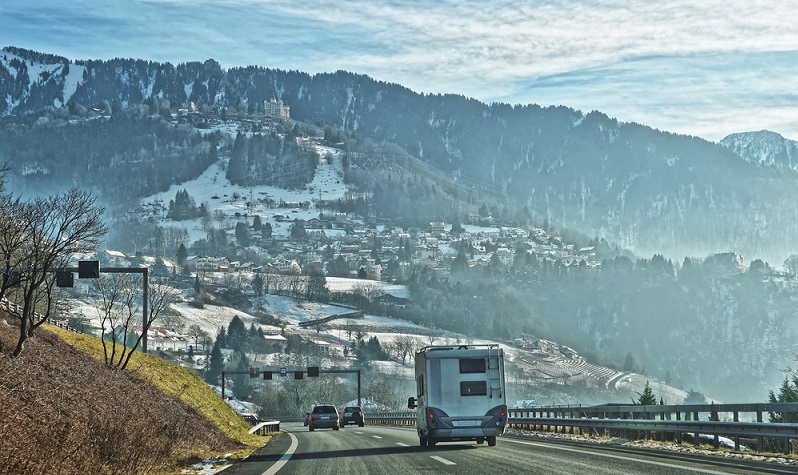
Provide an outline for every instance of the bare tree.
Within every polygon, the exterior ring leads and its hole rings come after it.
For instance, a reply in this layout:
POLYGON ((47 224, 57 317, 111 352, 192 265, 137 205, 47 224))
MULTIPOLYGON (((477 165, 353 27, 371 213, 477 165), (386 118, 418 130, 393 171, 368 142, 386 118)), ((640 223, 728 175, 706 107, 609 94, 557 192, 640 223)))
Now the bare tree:
POLYGON ((172 311, 163 312, 163 313, 160 317, 161 322, 161 326, 165 327, 173 331, 177 332, 181 332, 185 327, 186 323, 186 319, 180 314, 176 312, 172 311))
POLYGON ((2 270, 0 282, 0 299, 4 298, 7 290, 18 285, 22 273, 21 258, 25 250, 25 246, 28 241, 25 228, 17 219, 22 210, 22 204, 17 200, 12 199, 10 195, 1 194, 0 199, 0 260, 0 266, 2 270))
POLYGON ((36 328, 49 319, 55 279, 54 272, 66 266, 72 254, 96 251, 99 239, 107 232, 102 220, 103 208, 95 205, 96 199, 86 192, 73 189, 64 194, 36 199, 13 208, 12 218, 25 238, 25 243, 13 253, 14 266, 21 270, 18 288, 14 288, 16 302, 22 301, 22 309, 11 313, 20 321, 19 339, 12 356, 19 356, 27 339, 33 335, 36 328), (42 318, 37 321, 35 315, 43 306, 42 318))
POLYGON ((206 332, 197 324, 192 324, 188 326, 186 331, 186 335, 194 340, 194 347, 196 351, 198 345, 200 341, 205 341, 205 339, 209 339, 210 335, 206 332))
POLYGON ((101 276, 95 284, 101 298, 97 308, 100 317, 101 339, 104 351, 105 364, 112 365, 119 363, 125 357, 127 349, 125 345, 128 335, 128 324, 131 318, 130 312, 131 303, 137 296, 138 292, 129 274, 114 274, 110 276, 101 276), (118 358, 116 354, 118 348, 121 354, 118 358), (127 318, 125 314, 126 307, 128 311, 127 318))
POLYGON ((397 337, 394 344, 394 348, 399 358, 401 358, 403 364, 405 363, 406 359, 414 354, 416 350, 422 346, 421 342, 417 338, 406 335, 402 335, 397 337))
POLYGON ((352 293, 361 296, 366 302, 370 302, 374 299, 384 295, 384 291, 382 287, 379 283, 371 282, 366 282, 364 283, 358 283, 352 287, 352 293))
POLYGON ((106 364, 124 369, 129 363, 136 350, 156 319, 173 303, 177 300, 177 290, 168 284, 165 279, 155 279, 148 285, 147 300, 147 316, 142 316, 140 304, 142 293, 142 280, 128 274, 114 274, 113 277, 101 277, 96 284, 102 297, 101 306, 97 308, 101 313, 101 329, 106 364))

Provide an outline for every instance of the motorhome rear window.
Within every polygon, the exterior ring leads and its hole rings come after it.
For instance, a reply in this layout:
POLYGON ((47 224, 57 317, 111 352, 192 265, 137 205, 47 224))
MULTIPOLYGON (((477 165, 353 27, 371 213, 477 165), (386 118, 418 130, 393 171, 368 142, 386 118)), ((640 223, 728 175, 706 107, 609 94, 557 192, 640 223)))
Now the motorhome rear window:
POLYGON ((461 396, 483 396, 487 395, 487 385, 485 381, 461 381, 460 384, 460 388, 461 396))
POLYGON ((481 358, 477 359, 459 359, 460 372, 461 374, 480 373, 486 373, 486 360, 481 358))

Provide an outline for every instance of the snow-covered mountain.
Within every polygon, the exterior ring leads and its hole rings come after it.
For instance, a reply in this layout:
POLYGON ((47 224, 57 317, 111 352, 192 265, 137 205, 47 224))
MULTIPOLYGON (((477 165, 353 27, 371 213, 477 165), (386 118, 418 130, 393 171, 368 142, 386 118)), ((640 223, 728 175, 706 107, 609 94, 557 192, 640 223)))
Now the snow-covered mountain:
POLYGON ((798 142, 788 139, 773 131, 763 130, 730 134, 721 140, 720 144, 731 149, 746 161, 763 167, 782 168, 788 168, 792 170, 798 170, 798 142))
MULTIPOLYGON (((758 258, 771 262, 781 262, 793 252, 784 244, 798 240, 798 225, 791 210, 798 196, 793 177, 759 163, 761 154, 751 161, 741 160, 730 148, 694 137, 672 134, 634 123, 623 123, 598 111, 587 113, 561 106, 486 104, 457 95, 417 94, 404 87, 344 71, 328 74, 313 74, 256 67, 224 69, 214 61, 174 65, 137 60, 78 61, 7 46, 0 55, 0 115, 23 116, 66 105, 72 118, 88 111, 115 111, 144 104, 156 110, 154 102, 196 106, 200 112, 219 108, 246 113, 275 98, 290 106, 291 118, 307 124, 324 124, 348 136, 396 146, 458 184, 507 203, 507 212, 538 224, 545 223, 603 238, 646 257, 658 253, 678 261, 689 255, 699 257, 731 249, 751 260, 758 258)), ((26 155, 0 143, 0 153, 16 159, 20 168, 42 166, 50 155, 64 155, 30 152, 26 155)), ((165 173, 150 162, 152 170, 140 176, 154 177, 149 186, 164 188, 157 179, 178 174, 179 170, 165 173)), ((788 167, 794 162, 792 150, 774 159, 788 167)))

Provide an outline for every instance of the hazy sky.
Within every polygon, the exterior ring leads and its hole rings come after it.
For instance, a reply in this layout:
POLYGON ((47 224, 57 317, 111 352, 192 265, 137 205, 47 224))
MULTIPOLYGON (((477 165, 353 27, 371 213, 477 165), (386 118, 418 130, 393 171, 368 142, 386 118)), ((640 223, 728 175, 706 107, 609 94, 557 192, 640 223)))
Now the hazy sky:
POLYGON ((735 0, 616 0, 211 0, 0 0, 0 46, 16 46, 77 59, 135 58, 174 63, 215 59, 225 68, 252 65, 314 73, 344 70, 403 85, 417 92, 462 94, 489 103, 563 105, 587 112, 597 109, 621 121, 642 123, 663 130, 700 136, 715 141, 730 133, 767 129, 798 140, 798 29, 794 2, 735 0))

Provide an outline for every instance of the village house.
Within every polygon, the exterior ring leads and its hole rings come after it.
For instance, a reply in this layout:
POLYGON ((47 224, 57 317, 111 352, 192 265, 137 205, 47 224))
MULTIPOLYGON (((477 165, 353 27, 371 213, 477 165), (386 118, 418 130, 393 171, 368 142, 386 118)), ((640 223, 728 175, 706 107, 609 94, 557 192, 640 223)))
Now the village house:
POLYGON ((282 274, 301 274, 301 268, 299 264, 296 260, 290 259, 282 259, 275 261, 272 265, 282 274))
MULTIPOLYGON (((187 352, 190 343, 187 337, 169 329, 164 327, 151 326, 147 332, 147 344, 148 348, 154 348, 158 351, 166 351, 187 352)), ((132 325, 127 327, 128 334, 133 333, 137 338, 142 332, 142 325, 132 325)), ((123 330, 121 327, 114 330, 119 336, 123 330)))
POLYGON ((199 272, 206 271, 214 272, 222 269, 226 270, 229 266, 229 260, 224 257, 191 256, 190 256, 185 259, 190 270, 199 272))
POLYGON ((109 265, 115 266, 119 266, 129 264, 128 259, 126 255, 121 252, 117 251, 109 250, 104 250, 102 257, 109 265))
POLYGON ((287 339, 282 335, 278 333, 274 332, 270 332, 263 335, 264 340, 272 347, 277 350, 283 350, 287 343, 287 339))
POLYGON ((431 234, 437 235, 438 234, 443 234, 445 231, 445 223, 443 222, 430 222, 429 226, 431 234))

